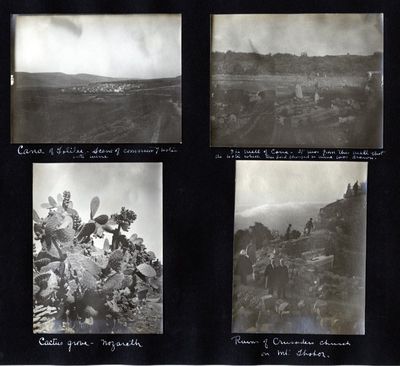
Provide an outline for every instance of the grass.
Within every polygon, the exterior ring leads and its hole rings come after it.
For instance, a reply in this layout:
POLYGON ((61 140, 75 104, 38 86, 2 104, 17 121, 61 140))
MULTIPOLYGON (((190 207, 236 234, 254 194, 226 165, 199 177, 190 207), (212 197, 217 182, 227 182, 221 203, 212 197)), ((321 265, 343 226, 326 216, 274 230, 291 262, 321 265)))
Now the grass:
POLYGON ((13 107, 13 135, 12 142, 17 143, 143 143, 158 142, 179 143, 181 138, 181 117, 179 109, 175 107, 177 103, 172 102, 180 92, 180 86, 164 86, 160 88, 154 88, 150 90, 136 91, 128 93, 101 93, 97 95, 80 93, 62 92, 58 89, 51 88, 19 89, 14 90, 13 107), (156 122, 162 121, 157 141, 152 141, 156 122))

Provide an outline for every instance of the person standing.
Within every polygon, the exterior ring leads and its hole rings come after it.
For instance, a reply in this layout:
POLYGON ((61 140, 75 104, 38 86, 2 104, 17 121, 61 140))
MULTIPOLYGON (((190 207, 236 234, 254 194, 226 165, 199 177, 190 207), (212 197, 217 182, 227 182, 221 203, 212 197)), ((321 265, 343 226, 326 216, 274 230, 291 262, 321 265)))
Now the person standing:
POLYGON ((286 232, 285 236, 285 240, 289 240, 290 239, 291 229, 292 225, 290 224, 289 224, 287 229, 286 232))
POLYGON ((353 192, 354 196, 357 196, 358 195, 359 187, 358 182, 357 180, 353 186, 353 192))
POLYGON ((277 288, 278 296, 280 298, 286 299, 286 290, 289 280, 289 273, 288 268, 285 263, 284 259, 280 259, 280 262, 278 268, 277 266, 278 280, 278 284, 277 288))
POLYGON ((249 258, 246 254, 246 250, 241 250, 236 264, 236 268, 235 273, 240 276, 241 282, 241 284, 246 285, 247 285, 247 275, 252 274, 253 270, 252 264, 249 258))
POLYGON ((251 241, 250 242, 246 248, 246 254, 250 260, 252 265, 254 265, 256 262, 256 248, 255 244, 251 241))
POLYGON ((305 227, 304 232, 306 235, 310 235, 311 231, 314 227, 313 221, 312 220, 314 219, 310 218, 306 224, 305 227))
POLYGON ((344 198, 350 198, 352 196, 353 192, 351 186, 351 185, 352 184, 348 183, 346 192, 344 196, 344 198))
POLYGON ((277 268, 273 257, 267 265, 264 274, 265 288, 267 289, 268 293, 274 295, 275 289, 276 291, 277 277, 277 268))

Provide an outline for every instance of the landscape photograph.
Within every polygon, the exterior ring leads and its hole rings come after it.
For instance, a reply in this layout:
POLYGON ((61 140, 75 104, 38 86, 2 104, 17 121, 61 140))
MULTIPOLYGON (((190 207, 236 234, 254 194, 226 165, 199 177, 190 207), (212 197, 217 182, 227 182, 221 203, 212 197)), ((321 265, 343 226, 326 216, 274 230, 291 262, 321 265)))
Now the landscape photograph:
POLYGON ((13 15, 12 20, 11 123, 11 143, 181 143, 181 16, 176 14, 128 14, 124 15, 13 15))
POLYGON ((276 147, 299 148, 383 148, 383 14, 337 14, 252 14, 212 15, 210 102, 211 146, 220 147, 276 147))
POLYGON ((232 333, 336 334, 365 334, 365 292, 367 182, 367 162, 300 162, 236 161, 236 181, 233 266, 232 333))
POLYGON ((33 334, 159 334, 163 332, 163 280, 162 163, 47 163, 33 165, 33 195, 32 200, 33 258, 33 334), (102 184, 94 187, 92 177, 101 177, 102 184))

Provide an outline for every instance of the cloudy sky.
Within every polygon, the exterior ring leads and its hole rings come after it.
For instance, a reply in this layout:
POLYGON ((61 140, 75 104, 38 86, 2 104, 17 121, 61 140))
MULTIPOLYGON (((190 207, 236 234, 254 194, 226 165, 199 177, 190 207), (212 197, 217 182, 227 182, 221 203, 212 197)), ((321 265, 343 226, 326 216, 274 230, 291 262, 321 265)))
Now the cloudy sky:
POLYGON ((103 76, 126 78, 146 78, 175 77, 181 74, 181 15, 136 14, 134 15, 71 15, 53 16, 16 16, 15 54, 15 65, 16 71, 25 72, 61 72, 69 74, 86 73, 103 76))
MULTIPOLYGON (((137 219, 131 226, 129 233, 124 233, 129 237, 133 232, 144 239, 144 243, 148 250, 154 251, 158 258, 162 259, 162 163, 156 163, 56 163, 50 164, 33 164, 33 207, 38 213, 40 217, 47 217, 48 210, 40 207, 41 203, 48 202, 48 195, 56 199, 57 194, 67 190, 71 192, 71 199, 73 206, 78 212, 83 222, 87 222, 90 218, 90 201, 95 196, 100 197, 100 205, 96 215, 105 214, 109 215, 119 212, 124 207, 132 210, 137 214, 137 219)), ((95 244, 102 247, 103 241, 99 239, 95 244)), ((107 234, 111 242, 111 234, 107 234)))
POLYGON ((256 15, 219 15, 213 16, 213 34, 212 51, 222 51, 255 52, 261 54, 289 53, 299 55, 304 51, 310 56, 336 55, 345 54, 370 55, 377 51, 383 51, 383 16, 379 14, 258 14, 256 15))
POLYGON ((246 207, 254 207, 269 204, 304 203, 329 203, 341 198, 345 192, 348 183, 354 184, 355 181, 367 182, 367 163, 359 162, 304 162, 260 161, 236 161, 236 210, 246 207))

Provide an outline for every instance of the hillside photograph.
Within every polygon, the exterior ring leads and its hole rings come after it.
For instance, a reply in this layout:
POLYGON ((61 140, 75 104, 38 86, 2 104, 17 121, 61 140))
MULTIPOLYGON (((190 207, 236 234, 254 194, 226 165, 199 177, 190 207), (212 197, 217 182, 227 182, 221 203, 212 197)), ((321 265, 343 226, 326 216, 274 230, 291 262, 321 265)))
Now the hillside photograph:
POLYGON ((383 148, 383 14, 338 14, 253 14, 213 15, 212 20, 210 102, 211 146, 222 147, 353 148, 383 148))
POLYGON ((130 14, 126 15, 17 15, 12 17, 12 29, 11 120, 11 143, 181 143, 181 15, 169 14, 130 14))
POLYGON ((366 242, 367 168, 367 163, 345 162, 304 162, 236 161, 235 225, 233 249, 233 276, 232 333, 342 334, 365 334, 365 286, 366 242))
POLYGON ((163 319, 162 168, 162 163, 65 163, 33 164, 33 211, 32 215, 33 243, 33 333, 48 334, 158 334, 163 332, 163 319), (92 181, 94 177, 101 177, 102 185, 94 188, 92 181))

